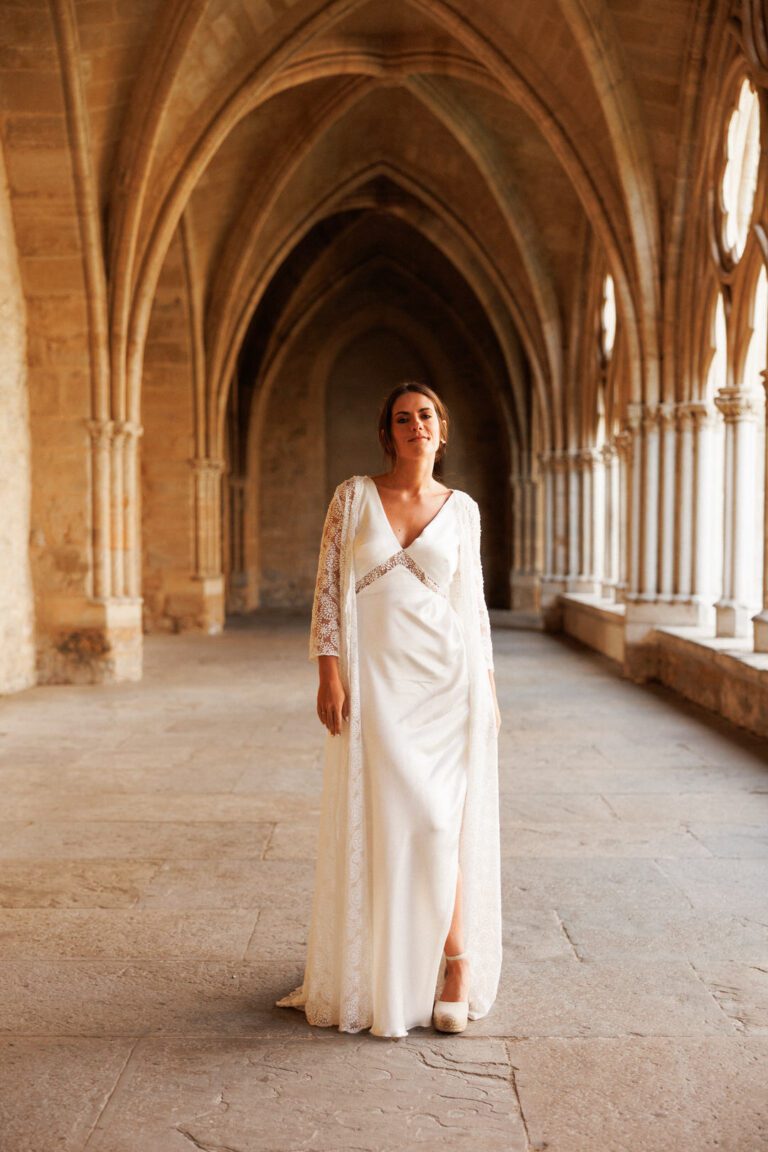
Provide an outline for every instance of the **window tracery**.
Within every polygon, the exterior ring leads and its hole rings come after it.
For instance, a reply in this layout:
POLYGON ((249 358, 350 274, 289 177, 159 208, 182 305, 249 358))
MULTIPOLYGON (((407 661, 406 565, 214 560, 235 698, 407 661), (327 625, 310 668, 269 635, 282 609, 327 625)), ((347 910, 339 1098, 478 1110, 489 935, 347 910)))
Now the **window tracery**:
POLYGON ((760 155, 760 118, 758 97, 749 80, 745 78, 740 89, 738 99, 729 119, 726 139, 725 162, 720 189, 723 243, 734 262, 738 262, 743 254, 749 233, 756 190, 760 155))

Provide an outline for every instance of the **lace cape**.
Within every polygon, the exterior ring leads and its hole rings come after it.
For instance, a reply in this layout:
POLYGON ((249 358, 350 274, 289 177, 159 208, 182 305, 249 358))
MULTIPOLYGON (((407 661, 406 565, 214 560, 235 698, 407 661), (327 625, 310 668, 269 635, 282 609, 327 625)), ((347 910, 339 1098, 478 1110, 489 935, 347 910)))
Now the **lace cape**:
MULTIPOLYGON (((359 693, 357 629, 353 545, 364 479, 355 475, 337 487, 328 509, 322 539, 313 607, 309 650, 311 659, 322 654, 338 655, 351 715, 340 736, 326 736, 319 846, 304 982, 290 997, 293 1004, 304 1009, 309 1023, 354 1032, 371 1027, 370 960, 371 920, 359 693)), ((501 964, 501 923, 497 740, 488 669, 493 667, 490 627, 484 599, 480 551, 480 516, 477 504, 465 493, 455 490, 460 528, 459 566, 448 593, 461 620, 467 649, 470 680, 469 763, 466 799, 460 845, 466 951, 471 952, 471 989, 469 1016, 474 1020, 487 1014, 496 996, 501 964)), ((437 992, 439 997, 444 974, 440 971, 437 992)))

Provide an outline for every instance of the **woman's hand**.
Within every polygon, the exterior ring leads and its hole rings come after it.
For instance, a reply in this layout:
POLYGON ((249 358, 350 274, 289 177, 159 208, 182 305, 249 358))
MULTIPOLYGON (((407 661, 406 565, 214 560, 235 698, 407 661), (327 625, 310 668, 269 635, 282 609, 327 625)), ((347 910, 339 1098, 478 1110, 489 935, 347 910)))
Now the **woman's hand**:
POLYGON ((349 720, 349 706, 346 694, 341 680, 338 657, 332 656, 320 656, 318 661, 320 680, 317 698, 317 713, 320 720, 333 736, 341 733, 342 721, 349 720))

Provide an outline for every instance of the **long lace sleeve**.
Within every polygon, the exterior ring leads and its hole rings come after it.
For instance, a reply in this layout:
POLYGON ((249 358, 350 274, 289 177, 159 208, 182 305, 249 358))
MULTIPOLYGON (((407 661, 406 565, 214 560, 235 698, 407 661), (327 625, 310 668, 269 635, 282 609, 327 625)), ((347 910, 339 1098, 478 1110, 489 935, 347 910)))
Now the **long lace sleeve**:
POLYGON ((484 594, 484 588, 480 546, 481 524, 479 509, 474 500, 471 505, 472 549, 472 561, 475 572, 475 585, 477 592, 477 600, 478 622, 484 659, 488 669, 493 671, 494 665, 490 621, 484 594))
POLYGON ((344 506, 341 487, 335 492, 327 511, 322 535, 313 604, 309 645, 309 659, 322 655, 339 655, 340 624, 340 565, 344 506))

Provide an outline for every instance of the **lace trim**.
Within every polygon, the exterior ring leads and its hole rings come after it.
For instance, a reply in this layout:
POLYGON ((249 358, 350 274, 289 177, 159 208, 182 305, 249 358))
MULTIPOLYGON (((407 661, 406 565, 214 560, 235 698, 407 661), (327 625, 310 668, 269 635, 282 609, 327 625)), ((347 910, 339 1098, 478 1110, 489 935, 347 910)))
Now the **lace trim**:
POLYGON ((370 570, 366 575, 356 582, 355 590, 358 594, 365 588, 399 565, 403 566, 408 570, 428 588, 432 591, 446 598, 447 594, 404 549, 394 554, 387 560, 370 570))
POLYGON ((319 556, 310 631, 309 652, 310 659, 321 655, 339 655, 341 609, 340 604, 341 558, 345 503, 348 495, 347 488, 350 481, 338 486, 329 505, 324 524, 319 556))

